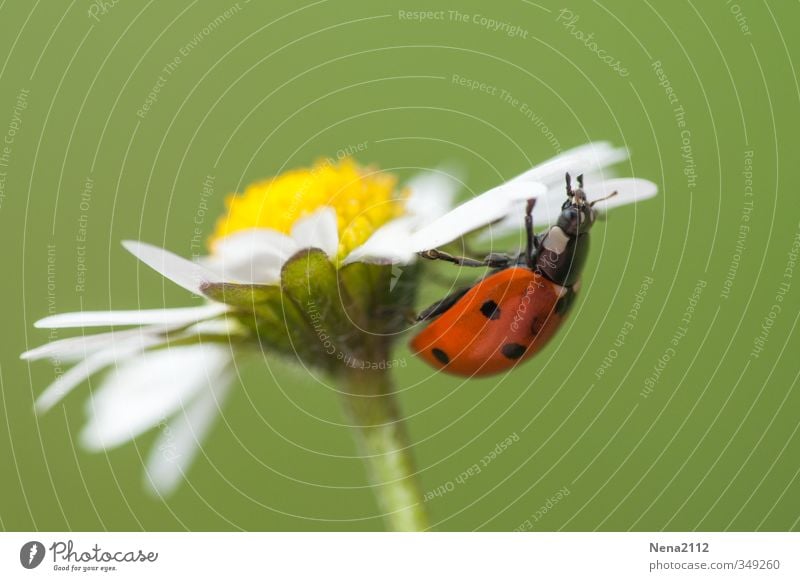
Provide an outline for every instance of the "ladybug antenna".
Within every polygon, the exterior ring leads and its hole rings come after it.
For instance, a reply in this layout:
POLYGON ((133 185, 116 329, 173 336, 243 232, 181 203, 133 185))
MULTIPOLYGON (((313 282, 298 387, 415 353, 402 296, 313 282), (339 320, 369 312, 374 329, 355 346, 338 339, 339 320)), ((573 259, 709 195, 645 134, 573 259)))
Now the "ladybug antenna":
POLYGON ((584 185, 583 184, 583 180, 584 176, 585 175, 581 174, 577 176, 577 181, 580 189, 583 189, 584 185))
POLYGON ((570 175, 567 171, 565 175, 566 183, 566 193, 568 198, 572 198, 573 196, 573 192, 571 184, 571 177, 570 175))
POLYGON ((617 195, 618 191, 616 190, 614 191, 608 195, 602 198, 594 200, 589 204, 590 207, 594 207, 594 205, 598 203, 609 199, 617 195))

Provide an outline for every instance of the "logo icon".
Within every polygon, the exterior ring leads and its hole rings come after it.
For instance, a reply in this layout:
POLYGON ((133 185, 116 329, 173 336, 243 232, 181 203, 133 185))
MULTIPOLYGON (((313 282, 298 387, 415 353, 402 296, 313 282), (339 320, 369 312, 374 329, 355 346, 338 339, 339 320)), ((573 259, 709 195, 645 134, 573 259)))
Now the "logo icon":
POLYGON ((403 266, 398 263, 392 263, 391 274, 390 287, 389 292, 393 292, 398 282, 404 271, 403 266))
POLYGON ((45 548, 43 544, 37 541, 30 541, 23 545, 20 551, 20 561, 23 567, 27 569, 33 569, 40 565, 45 556, 45 548))

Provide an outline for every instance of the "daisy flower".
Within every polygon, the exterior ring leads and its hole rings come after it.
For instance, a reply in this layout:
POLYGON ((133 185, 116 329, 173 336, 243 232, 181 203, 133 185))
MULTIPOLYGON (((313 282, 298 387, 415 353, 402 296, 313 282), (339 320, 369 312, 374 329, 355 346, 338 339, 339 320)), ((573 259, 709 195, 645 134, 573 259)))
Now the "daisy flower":
POLYGON ((35 404, 40 414, 53 407, 92 374, 107 372, 86 403, 87 420, 79 439, 90 451, 114 448, 159 425, 163 426, 146 462, 145 482, 157 495, 171 492, 181 481, 229 393, 236 358, 249 352, 288 357, 339 380, 344 408, 351 421, 383 514, 393 530, 421 530, 428 527, 406 435, 387 370, 393 341, 409 326, 419 279, 418 254, 450 243, 482 229, 496 236, 518 230, 522 204, 537 197, 534 219, 541 228, 557 219, 563 199, 563 175, 568 171, 593 175, 596 198, 614 190, 620 193, 598 207, 630 203, 656 195, 655 185, 641 179, 604 179, 603 169, 627 158, 627 152, 605 143, 592 143, 572 149, 454 208, 452 203, 460 182, 445 170, 423 173, 400 187, 395 176, 348 160, 325 161, 250 185, 243 193, 231 195, 208 243, 210 254, 193 261, 141 241, 122 242, 136 258, 166 278, 204 299, 203 306, 123 311, 89 311, 48 316, 35 324, 41 328, 76 328, 111 327, 111 331, 58 340, 21 354, 24 360, 51 359, 56 365, 75 364, 42 392, 35 404), (399 279, 392 268, 405 265, 399 279))

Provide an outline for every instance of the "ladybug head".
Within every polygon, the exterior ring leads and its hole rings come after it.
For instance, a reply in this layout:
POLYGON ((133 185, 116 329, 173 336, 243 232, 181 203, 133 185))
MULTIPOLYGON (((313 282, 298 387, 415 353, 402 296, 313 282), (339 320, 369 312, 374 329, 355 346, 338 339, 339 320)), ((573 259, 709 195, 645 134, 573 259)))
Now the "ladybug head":
POLYGON ((588 232, 596 218, 596 213, 593 208, 593 204, 588 202, 585 194, 583 190, 583 174, 577 176, 578 188, 574 190, 571 185, 571 177, 568 172, 566 175, 566 183, 567 199, 562 206, 562 212, 558 219, 557 224, 567 235, 574 236, 588 232))

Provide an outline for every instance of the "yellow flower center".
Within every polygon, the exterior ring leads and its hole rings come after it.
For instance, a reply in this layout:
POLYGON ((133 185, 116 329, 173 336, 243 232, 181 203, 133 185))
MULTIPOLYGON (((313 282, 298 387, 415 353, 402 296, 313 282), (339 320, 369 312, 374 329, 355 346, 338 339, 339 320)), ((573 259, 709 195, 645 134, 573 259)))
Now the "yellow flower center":
POLYGON ((235 232, 252 228, 270 228, 288 235, 297 220, 324 206, 329 206, 336 210, 339 236, 338 259, 343 259, 354 249, 364 243, 378 227, 403 214, 406 193, 396 191, 397 179, 394 175, 359 166, 349 158, 336 163, 326 160, 319 161, 313 167, 292 170, 275 177, 248 185, 243 194, 232 194, 226 198, 227 213, 217 220, 215 231, 208 241, 212 252, 217 241, 235 232))
POLYGON ((219 218, 213 235, 209 239, 209 245, 213 252, 216 242, 230 234, 250 228, 270 228, 288 235, 297 220, 324 206, 329 206, 336 210, 339 232, 339 244, 338 259, 343 259, 355 248, 366 242, 376 229, 404 213, 406 192, 397 192, 397 178, 392 174, 379 172, 373 168, 360 167, 348 157, 335 164, 329 160, 318 161, 313 167, 288 171, 278 176, 248 185, 243 194, 230 194, 225 201, 227 213, 219 218))

